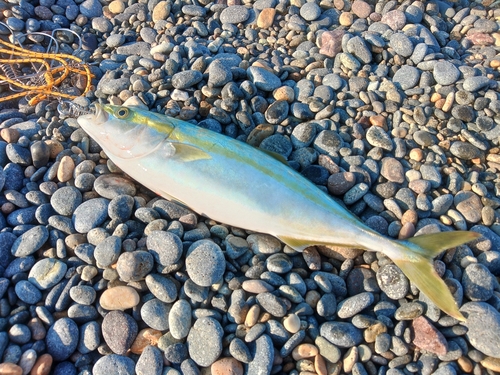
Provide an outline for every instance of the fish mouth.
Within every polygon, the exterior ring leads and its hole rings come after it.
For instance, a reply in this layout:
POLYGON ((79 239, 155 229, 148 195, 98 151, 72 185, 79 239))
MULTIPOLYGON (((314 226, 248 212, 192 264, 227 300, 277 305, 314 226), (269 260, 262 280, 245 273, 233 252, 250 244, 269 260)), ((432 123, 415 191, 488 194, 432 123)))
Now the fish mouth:
POLYGON ((105 109, 101 104, 95 103, 93 104, 92 104, 91 108, 94 112, 92 121, 93 121, 94 125, 100 125, 108 121, 109 115, 105 109))

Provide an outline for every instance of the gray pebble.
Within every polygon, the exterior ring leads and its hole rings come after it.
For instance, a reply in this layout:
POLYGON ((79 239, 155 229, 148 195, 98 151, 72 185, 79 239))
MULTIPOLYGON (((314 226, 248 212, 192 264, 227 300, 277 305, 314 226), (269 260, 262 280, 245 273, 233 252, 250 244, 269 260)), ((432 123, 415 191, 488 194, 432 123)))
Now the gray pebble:
POLYGON ((496 284, 494 277, 488 269, 483 264, 472 263, 465 268, 462 277, 462 284, 465 296, 474 302, 486 301, 492 297, 494 288, 496 284))
POLYGON ((126 354, 136 337, 138 332, 138 327, 136 321, 129 315, 121 311, 112 311, 106 314, 102 322, 102 334, 106 343, 113 352, 117 354, 126 354))
POLYGON ((497 333, 500 331, 500 313, 494 309, 491 305, 483 302, 468 302, 461 307, 460 311, 465 314, 466 319, 465 325, 468 329, 466 336, 470 344, 476 349, 488 356, 498 358, 500 355, 500 340, 497 333))
POLYGON ((40 301, 42 298, 42 294, 38 288, 30 282, 25 280, 20 280, 15 286, 15 291, 18 298, 24 302, 28 304, 33 305, 40 301))
POLYGON ((344 322, 325 322, 320 327, 320 332, 321 336, 327 339, 331 343, 339 347, 344 348, 348 348, 357 345, 361 343, 363 338, 360 330, 350 323, 344 322))
POLYGON ((177 263, 182 255, 183 250, 182 247, 182 242, 176 234, 164 231, 153 231, 148 235, 146 243, 147 249, 153 255, 154 261, 163 266, 169 266, 177 263))
POLYGON ((131 358, 121 355, 113 354, 103 356, 98 360, 96 362, 92 369, 93 375, 108 375, 113 373, 117 373, 121 375, 132 375, 136 374, 135 369, 135 362, 131 358))
POLYGON ((67 264, 57 259, 51 258, 44 258, 35 263, 31 269, 28 276, 28 281, 35 285, 38 289, 45 290, 50 288, 57 284, 65 276, 67 269, 67 264))
POLYGON ((105 174, 97 178, 94 183, 94 188, 100 196, 111 200, 112 199, 119 195, 126 195, 135 196, 136 190, 134 184, 129 180, 117 175, 111 174, 105 174))
POLYGON ((174 338, 178 339, 182 339, 188 336, 191 326, 191 306, 186 300, 180 299, 173 304, 173 305, 168 316, 168 319, 170 332, 174 338))
POLYGON ((191 359, 199 365, 199 366, 206 367, 210 366, 220 355, 222 351, 222 340, 224 332, 219 322, 211 317, 203 317, 203 318, 196 320, 190 331, 186 341, 191 359))
POLYGON ((374 296, 372 293, 364 292, 354 296, 346 299, 342 301, 338 304, 337 313, 338 317, 342 319, 346 319, 352 317, 362 311, 369 306, 374 303, 374 296))
POLYGON ((11 252, 15 257, 25 257, 34 253, 42 247, 47 240, 49 236, 48 231, 46 227, 40 225, 33 228, 27 231, 16 239, 12 245, 11 252))
MULTIPOLYGON (((247 69, 248 78, 254 83, 257 88, 267 92, 272 91, 276 89, 281 86, 281 80, 274 74, 263 68, 252 66, 247 69)), ((229 7, 225 9, 232 8, 229 7)))
POLYGON ((103 198, 95 198, 84 202, 74 211, 72 219, 75 229, 80 233, 87 233, 92 229, 99 226, 106 220, 107 216, 108 207, 109 201, 103 198))
POLYGON ((148 345, 144 349, 136 363, 135 370, 137 374, 161 375, 163 370, 163 353, 155 346, 148 345))
POLYGON ((150 274, 145 277, 146 284, 153 295, 161 301, 168 303, 173 303, 177 298, 177 289, 176 285, 170 278, 157 274, 150 274))
POLYGON ((186 260, 186 270, 191 279, 197 284, 201 286, 209 286, 220 280, 224 274, 226 265, 224 256, 220 247, 211 241, 205 240, 201 240, 192 244, 188 250, 186 260))
POLYGON ((261 307, 272 315, 276 317, 281 317, 285 316, 287 311, 287 307, 285 303, 278 297, 271 293, 267 292, 263 293, 259 293, 257 296, 257 302, 261 307))
POLYGON ((435 80, 438 84, 445 85, 451 85, 457 82, 460 77, 460 71, 451 63, 447 61, 438 61, 434 66, 433 75, 435 80))
POLYGON ((80 326, 79 331, 79 341, 77 349, 81 354, 85 354, 89 353, 93 351, 98 347, 101 342, 101 328, 100 324, 96 321, 91 321, 84 324, 80 326))
POLYGON ((95 260, 96 264, 99 268, 105 268, 110 266, 118 260, 122 246, 122 242, 120 238, 116 236, 109 236, 98 243, 95 249, 87 249, 87 251, 93 251, 93 256, 95 260))
POLYGON ((483 76, 475 76, 473 77, 468 77, 464 79, 463 86, 464 90, 468 91, 469 92, 474 92, 487 88, 490 84, 492 82, 490 78, 483 76))
POLYGON ((406 277, 398 267, 392 264, 389 264, 382 267, 378 270, 376 274, 378 283, 382 291, 387 294, 389 298, 396 300, 403 298, 409 293, 409 283, 406 277))
POLYGON ((143 280, 149 272, 153 269, 154 263, 153 256, 149 252, 142 250, 137 250, 135 251, 122 253, 119 257, 117 263, 116 270, 122 281, 129 282, 143 280))
POLYGON ((250 17, 250 13, 249 9, 242 5, 232 5, 224 8, 220 15, 220 22, 225 23, 235 24, 244 22, 250 17))

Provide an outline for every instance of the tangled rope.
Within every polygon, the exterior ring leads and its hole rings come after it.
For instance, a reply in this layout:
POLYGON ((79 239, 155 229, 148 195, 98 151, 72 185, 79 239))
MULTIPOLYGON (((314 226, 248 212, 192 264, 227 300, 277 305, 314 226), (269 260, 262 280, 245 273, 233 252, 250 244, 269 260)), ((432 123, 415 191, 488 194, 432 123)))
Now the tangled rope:
MULTIPOLYGON (((34 33, 51 39, 47 51, 51 49, 53 42, 55 46, 55 52, 39 52, 25 49, 19 41, 20 46, 0 39, 0 84, 9 84, 10 94, 0 97, 0 103, 22 97, 27 97, 29 105, 34 105, 48 98, 54 98, 71 100, 80 96, 62 92, 60 89, 62 85, 73 86, 71 82, 75 79, 85 78, 85 86, 81 95, 87 94, 90 90, 93 76, 87 64, 83 63, 81 59, 70 54, 58 53, 58 44, 53 35, 58 30, 54 30, 51 35, 39 33, 34 33)), ((81 45, 81 40, 79 36, 70 30, 64 29, 78 36, 81 45)), ((19 35, 15 39, 19 40, 19 35)))

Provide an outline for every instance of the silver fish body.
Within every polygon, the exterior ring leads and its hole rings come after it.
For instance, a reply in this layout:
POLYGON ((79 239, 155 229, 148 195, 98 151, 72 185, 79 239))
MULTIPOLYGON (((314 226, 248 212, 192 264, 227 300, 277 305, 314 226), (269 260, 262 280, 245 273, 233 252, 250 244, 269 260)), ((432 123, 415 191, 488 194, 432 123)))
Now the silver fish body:
POLYGON ((220 222, 249 230, 271 234, 299 251, 313 245, 335 245, 382 252, 388 256, 443 310, 459 319, 463 319, 447 287, 435 272, 428 259, 445 249, 473 239, 476 235, 469 232, 442 233, 426 239, 422 236, 408 241, 396 241, 383 236, 369 228, 312 183, 280 161, 246 144, 186 122, 146 111, 121 107, 105 106, 97 108, 97 113, 79 117, 78 122, 101 146, 114 163, 130 176, 161 196, 183 203, 198 213, 220 222))

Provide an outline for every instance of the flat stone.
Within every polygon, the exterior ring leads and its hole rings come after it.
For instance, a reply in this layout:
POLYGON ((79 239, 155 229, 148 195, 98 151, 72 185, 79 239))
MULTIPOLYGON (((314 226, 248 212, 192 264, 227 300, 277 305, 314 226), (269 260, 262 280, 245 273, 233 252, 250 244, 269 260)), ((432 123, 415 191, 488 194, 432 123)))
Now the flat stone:
POLYGON ((219 322, 213 318, 209 317, 204 317, 196 320, 187 337, 186 342, 191 359, 196 362, 199 366, 206 367, 211 366, 220 355, 222 352, 222 340, 224 332, 219 322))

